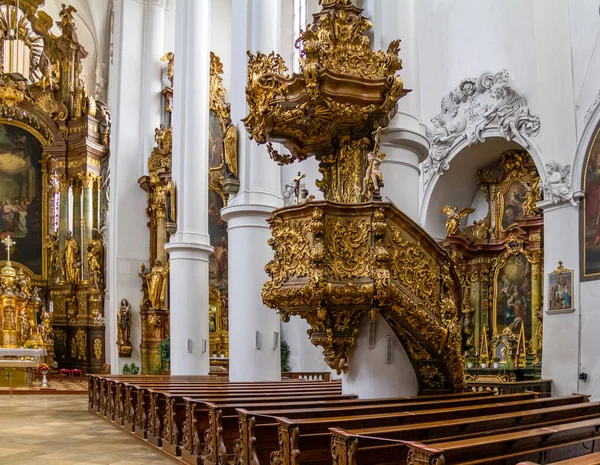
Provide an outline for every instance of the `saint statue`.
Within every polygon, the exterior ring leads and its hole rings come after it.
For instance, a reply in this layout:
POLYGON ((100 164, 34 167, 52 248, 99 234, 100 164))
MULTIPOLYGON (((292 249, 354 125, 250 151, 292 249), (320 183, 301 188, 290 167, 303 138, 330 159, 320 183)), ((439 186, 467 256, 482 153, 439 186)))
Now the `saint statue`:
POLYGON ((80 265, 81 267, 79 246, 71 231, 69 231, 64 245, 63 256, 63 269, 65 281, 69 283, 77 283, 80 279, 80 265))
POLYGON ((131 344, 130 340, 131 324, 131 307, 126 299, 122 299, 120 308, 119 308, 117 317, 118 321, 118 333, 117 344, 119 347, 119 355, 122 356, 128 356, 123 354, 123 352, 131 354, 131 344), (120 350, 124 345, 127 349, 123 351, 120 350))
POLYGON ((148 296, 151 304, 151 308, 156 309, 165 309, 165 296, 168 273, 169 273, 169 264, 167 263, 166 267, 162 265, 161 261, 157 259, 150 272, 145 275, 148 287, 148 296))
POLYGON ((50 267, 50 274, 53 278, 57 276, 59 255, 59 239, 57 233, 53 232, 46 237, 46 248, 48 251, 48 259, 50 267))
POLYGON ((19 325, 21 345, 23 345, 30 338, 31 332, 31 327, 28 316, 25 309, 21 308, 19 315, 19 325))
POLYGON ((103 249, 102 238, 98 230, 94 229, 92 232, 92 239, 87 245, 87 256, 89 279, 90 285, 94 287, 98 290, 100 290, 102 280, 103 262, 103 249))
POLYGON ((236 178, 238 178, 238 164, 237 141, 237 129, 229 117, 224 120, 225 131, 225 135, 223 140, 225 161, 227 171, 236 178))

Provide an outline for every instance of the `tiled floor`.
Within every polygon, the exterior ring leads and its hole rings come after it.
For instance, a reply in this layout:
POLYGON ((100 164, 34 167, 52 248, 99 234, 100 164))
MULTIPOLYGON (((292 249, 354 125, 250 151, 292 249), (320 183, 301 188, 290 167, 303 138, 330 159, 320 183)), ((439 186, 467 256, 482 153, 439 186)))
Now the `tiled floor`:
POLYGON ((87 395, 56 396, 30 395, 26 396, 0 396, 0 465, 169 465, 173 462, 150 449, 114 426, 87 411, 87 395))

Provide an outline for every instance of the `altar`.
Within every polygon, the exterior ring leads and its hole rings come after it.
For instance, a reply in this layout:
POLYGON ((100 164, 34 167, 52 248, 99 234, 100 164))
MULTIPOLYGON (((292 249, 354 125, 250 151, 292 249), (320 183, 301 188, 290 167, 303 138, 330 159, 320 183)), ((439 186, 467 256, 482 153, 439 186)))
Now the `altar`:
POLYGON ((7 386, 17 387, 30 386, 35 378, 35 375, 38 365, 43 362, 48 353, 46 349, 5 348, 4 348, 0 348, 0 387, 9 387, 7 386))

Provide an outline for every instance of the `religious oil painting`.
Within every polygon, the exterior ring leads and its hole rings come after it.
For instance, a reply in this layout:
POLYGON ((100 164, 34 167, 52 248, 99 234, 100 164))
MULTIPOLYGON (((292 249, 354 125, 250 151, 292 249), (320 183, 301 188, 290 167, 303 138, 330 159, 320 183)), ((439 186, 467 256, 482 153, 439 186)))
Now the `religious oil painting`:
MULTIPOLYGON (((9 235, 16 243, 11 251, 11 260, 28 268, 36 275, 42 275, 42 176, 40 163, 42 152, 41 144, 34 136, 19 128, 8 125, 0 125, 0 241, 9 235)), ((1 247, 0 260, 6 260, 6 249, 1 247)))
POLYGON ((508 229, 520 218, 525 215, 524 208, 527 192, 526 185, 516 180, 509 185, 509 186, 503 194, 502 229, 506 231, 508 229))
POLYGON ((520 323, 524 324, 525 337, 528 341, 532 335, 532 283, 531 264, 523 254, 511 255, 497 273, 495 312, 495 319, 496 333, 501 333, 505 327, 518 328, 520 323))
POLYGON ((549 299, 548 310, 561 310, 573 308, 573 270, 564 270, 564 272, 549 274, 548 299, 549 299))
POLYGON ((583 252, 582 256, 583 268, 582 279, 600 279, 600 143, 600 127, 596 133, 588 153, 583 183, 585 194, 583 201, 583 252))

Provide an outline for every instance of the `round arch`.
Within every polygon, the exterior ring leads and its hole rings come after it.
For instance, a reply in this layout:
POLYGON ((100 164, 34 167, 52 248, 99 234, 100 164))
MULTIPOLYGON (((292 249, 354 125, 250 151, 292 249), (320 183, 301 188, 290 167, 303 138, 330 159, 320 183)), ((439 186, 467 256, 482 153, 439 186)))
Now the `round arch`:
POLYGON ((465 206, 470 205, 477 191, 477 171, 495 162, 500 154, 511 149, 526 150, 531 156, 543 182, 545 178, 544 164, 541 151, 535 142, 530 138, 524 138, 529 146, 525 147, 513 140, 508 141, 495 127, 484 130, 484 142, 470 145, 464 140, 453 148, 446 160, 449 168, 441 174, 434 172, 425 187, 420 210, 420 223, 426 231, 437 239, 442 239, 445 235, 444 219, 440 213, 442 206, 448 203, 449 198, 465 206))

